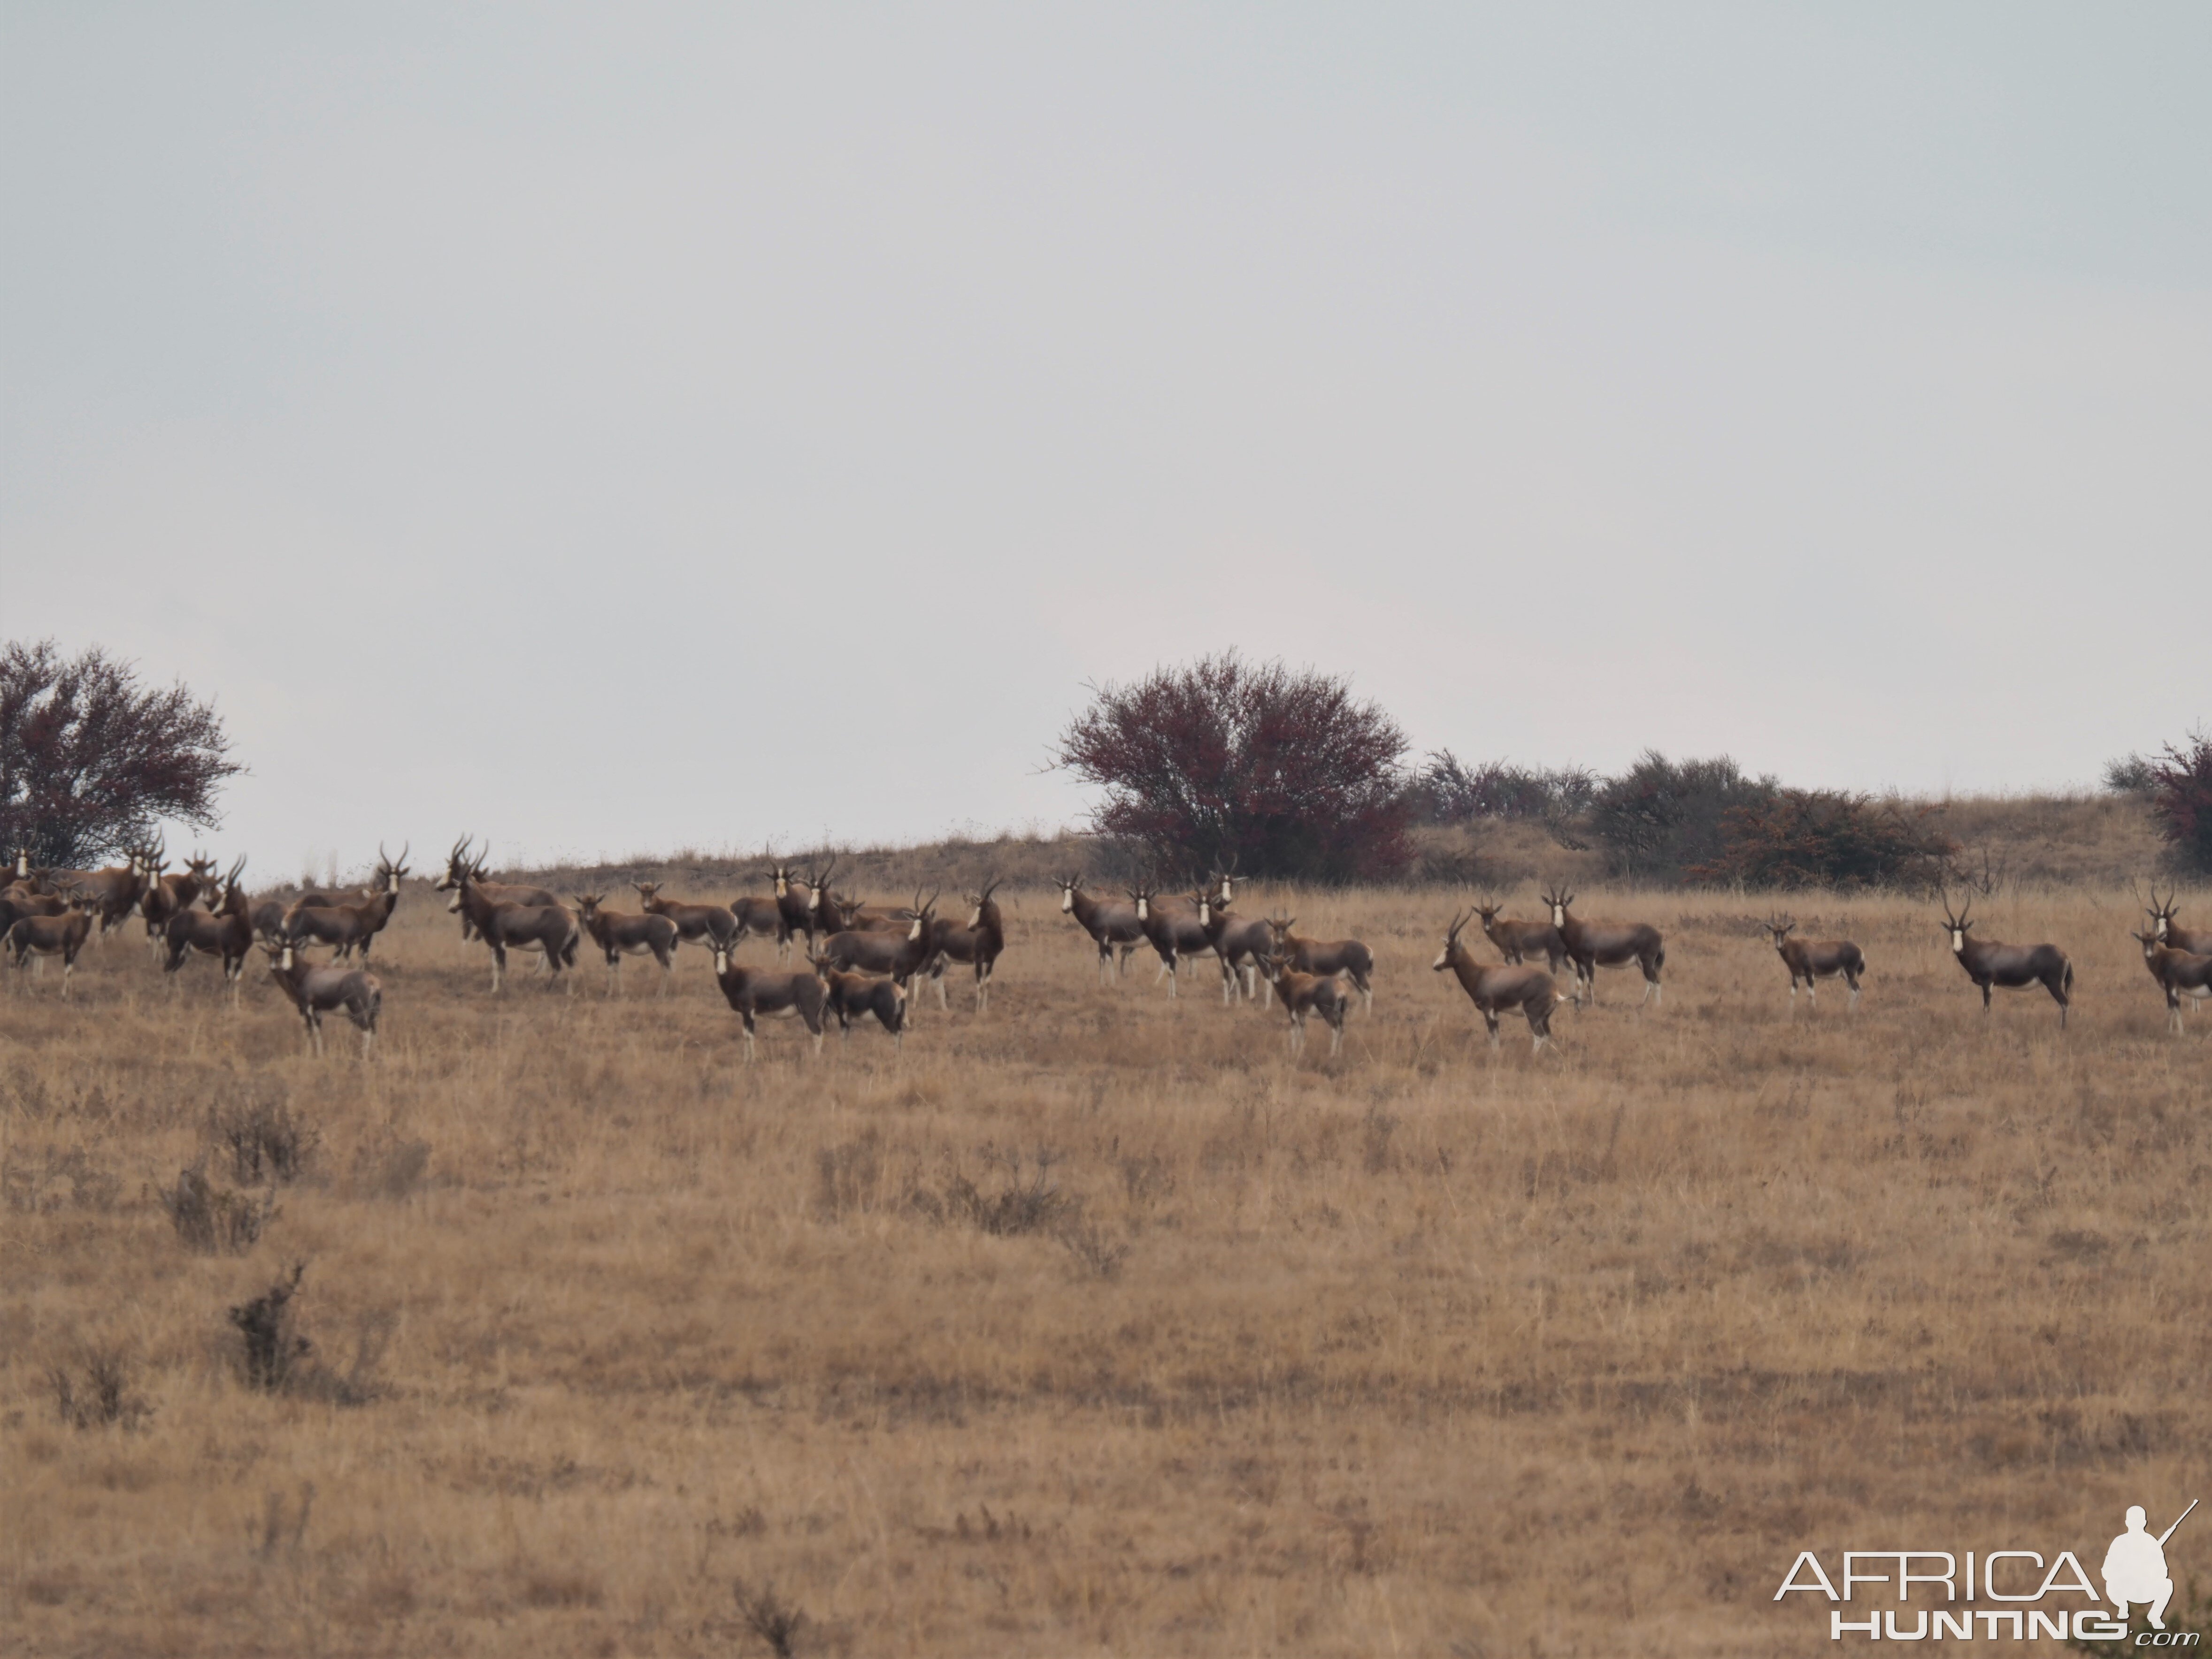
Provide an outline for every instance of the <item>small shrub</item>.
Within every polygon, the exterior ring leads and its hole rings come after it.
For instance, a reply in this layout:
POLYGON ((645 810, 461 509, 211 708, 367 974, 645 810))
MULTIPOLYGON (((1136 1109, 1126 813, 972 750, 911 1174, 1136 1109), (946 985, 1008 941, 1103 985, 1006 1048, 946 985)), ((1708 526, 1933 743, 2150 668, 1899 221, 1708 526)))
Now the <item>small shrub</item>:
POLYGON ((228 1149, 234 1181, 240 1186, 293 1184, 303 1174, 320 1141, 319 1130, 282 1101, 264 1099, 210 1110, 209 1137, 216 1146, 228 1149))
POLYGON ((2148 800, 2154 795, 2157 780, 2157 760, 2139 753, 2131 752, 2109 760, 2103 769, 2102 785, 2109 793, 2134 796, 2148 800))
POLYGON ((77 1430, 117 1426, 129 1431, 139 1428, 152 1416, 153 1408, 132 1391, 130 1365, 118 1351, 100 1348, 88 1354, 78 1367, 54 1366, 47 1373, 61 1420, 77 1430))
POLYGON ((228 1309, 228 1320, 240 1332, 243 1340, 242 1377, 249 1387, 270 1393, 284 1390, 304 1368, 313 1345, 298 1331, 292 1302, 305 1268, 303 1261, 295 1264, 288 1279, 279 1279, 261 1296, 228 1309))
POLYGON ((763 1583, 756 1589, 739 1578, 732 1586, 738 1611, 748 1629, 762 1642, 775 1659, 792 1659, 797 1650, 797 1640, 807 1620, 804 1613, 781 1601, 772 1584, 763 1583))
POLYGON ((1112 1240, 1097 1225, 1078 1215, 1069 1219, 1059 1227, 1056 1236, 1079 1267, 1090 1275, 1103 1280, 1117 1276, 1129 1251, 1128 1243, 1112 1240))
POLYGON ((1603 782, 1580 826, 1605 852, 1613 872, 1657 881, 1679 881, 1692 866, 1718 864, 1727 840, 1723 820, 1734 810, 1769 807, 1779 791, 1776 778, 1750 777, 1729 756, 1674 762, 1656 750, 1648 750, 1629 771, 1603 782))
POLYGON ((1050 1182, 1049 1172, 1060 1155, 1042 1147, 1034 1156, 1033 1167, 1025 1178, 1023 1159, 1018 1153, 992 1154, 1006 1173, 998 1190, 987 1194, 963 1174, 957 1172, 947 1181, 937 1208, 941 1219, 964 1220, 993 1236, 1014 1236, 1052 1230, 1071 1209, 1072 1201, 1050 1182))
POLYGON ((1848 792, 1778 790, 1763 800, 1730 809, 1721 820, 1723 844, 1717 857, 1684 872, 1692 880, 1787 889, 1816 886, 1844 889, 1880 887, 1926 889, 1942 882, 1958 845, 1929 821, 1936 808, 1921 808, 1909 813, 1899 805, 1848 792))
POLYGON ((2197 873, 2212 873, 2212 734, 2197 730, 2179 745, 2168 744, 2153 765, 2153 782, 2149 796, 2152 815, 2160 833, 2183 866, 2197 873))
POLYGON ((188 1249, 204 1253, 243 1253, 255 1244, 277 1213, 273 1188, 258 1196, 216 1189, 199 1165, 181 1170, 174 1188, 156 1190, 155 1195, 171 1220, 176 1233, 188 1249))

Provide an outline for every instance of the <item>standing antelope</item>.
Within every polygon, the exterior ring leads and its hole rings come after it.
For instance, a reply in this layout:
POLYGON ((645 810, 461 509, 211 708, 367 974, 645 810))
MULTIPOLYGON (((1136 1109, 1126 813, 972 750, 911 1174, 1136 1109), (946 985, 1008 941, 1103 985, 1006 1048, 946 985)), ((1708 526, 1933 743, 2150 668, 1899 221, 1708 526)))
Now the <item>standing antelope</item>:
POLYGON ((1349 979, 1363 997, 1363 1011, 1371 1014, 1371 979, 1374 959, 1370 949, 1357 939, 1323 942, 1291 935, 1296 917, 1270 918, 1271 953, 1285 956, 1290 966, 1298 972, 1333 976, 1341 975, 1349 979))
POLYGON ((74 963, 91 933, 98 910, 98 900, 78 887, 70 891, 64 913, 55 916, 23 916, 15 920, 5 933, 5 948, 14 952, 15 966, 19 972, 33 955, 39 959, 41 973, 45 957, 58 955, 63 959, 62 996, 69 996, 74 963))
MULTIPOLYGON (((787 935, 778 894, 783 889, 779 886, 767 896, 743 895, 731 901, 730 907, 736 929, 731 942, 732 946, 748 937, 775 938, 781 946, 787 935)), ((779 864, 768 878, 774 884, 788 881, 788 869, 779 864)))
POLYGON ((1484 934, 1499 951, 1503 960, 1509 965, 1522 966, 1531 953, 1545 956, 1549 972, 1556 977, 1566 960, 1566 950, 1559 929, 1550 923, 1498 919, 1502 905, 1496 902, 1477 902, 1474 912, 1480 919, 1484 934))
POLYGON ((948 962, 973 964, 975 984, 975 1010, 980 1014, 985 1009, 995 962, 1005 948, 1004 922, 993 894, 1000 883, 996 876, 987 881, 980 892, 967 896, 972 910, 964 928, 943 920, 936 923, 929 976, 937 989, 941 1009, 946 1007, 945 977, 948 962))
MULTIPOLYGON (((662 970, 661 993, 665 995, 672 973, 673 954, 679 940, 679 925, 672 917, 659 913, 635 914, 601 910, 604 894, 574 896, 579 925, 602 949, 608 969, 607 996, 617 995, 621 964, 624 954, 653 954, 662 970)), ((732 942, 727 938, 708 938, 708 944, 727 949, 732 942)))
POLYGON ((796 935, 805 934, 807 951, 811 953, 823 929, 823 908, 837 857, 833 852, 828 867, 817 874, 811 865, 804 878, 794 879, 795 873, 787 865, 779 863, 771 873, 779 919, 778 961, 788 960, 796 935))
POLYGON ((1209 903, 1204 893, 1194 893, 1188 899, 1159 899, 1152 884, 1140 884, 1129 889, 1142 931, 1159 957, 1162 973, 1169 978, 1171 999, 1179 998, 1180 959, 1211 953, 1212 942, 1200 916, 1209 903))
POLYGON ((103 942, 110 929, 119 923, 139 903, 145 888, 146 873, 153 857, 151 846, 134 845, 125 849, 129 859, 125 866, 112 866, 84 874, 75 884, 91 905, 97 929, 96 937, 103 942))
POLYGON ((498 882, 486 879, 489 845, 488 840, 483 854, 471 860, 468 851, 473 836, 464 836, 449 852, 447 871, 434 886, 434 891, 450 892, 447 911, 460 915, 463 940, 475 937, 475 925, 460 894, 464 881, 472 881, 481 893, 492 904, 506 903, 540 908, 558 905, 556 897, 545 888, 498 882))
POLYGON ((1569 960, 1573 963, 1577 983, 1577 1001, 1584 987, 1593 1006, 1595 1002, 1595 968, 1634 966, 1639 966, 1647 986, 1642 1003, 1663 999, 1660 975, 1665 961, 1663 942, 1660 931, 1644 923, 1587 923, 1571 916, 1568 908, 1577 897, 1562 885, 1546 891, 1541 900, 1548 906, 1569 960))
POLYGON ((493 899, 472 868, 462 874, 454 895, 469 924, 493 952, 492 991, 496 995, 502 986, 507 949, 511 947, 539 953, 550 974, 574 968, 581 931, 573 913, 556 902, 540 905, 493 899))
POLYGON ((1942 899, 1953 951, 1971 980, 1981 989, 1986 1016, 1990 1005, 1992 987, 2022 989, 2040 984, 2060 1007, 2062 1031, 2066 1026, 2074 972, 2065 954, 2052 945, 2010 946, 1993 942, 1975 941, 1968 937, 1970 899, 1954 917, 1946 893, 1942 899))
POLYGON ((2147 911, 2153 922, 2153 930, 2158 941, 2177 950, 2195 954, 2212 954, 2212 929, 2195 929, 2180 927, 2175 920, 2178 914, 2178 889, 2170 893, 2164 901, 2159 901, 2154 887, 2147 911))
POLYGON ((185 873, 175 875, 157 874, 141 901, 141 911, 145 921, 148 935, 158 952, 163 948, 169 923, 175 915, 191 907, 203 896, 211 894, 216 887, 217 862, 213 857, 197 853, 188 858, 185 873))
POLYGON ((254 935, 250 906, 238 881, 246 859, 241 855, 224 877, 219 906, 212 912, 187 908, 171 917, 167 925, 164 972, 175 974, 190 953, 218 957, 235 1007, 240 991, 242 969, 253 945, 254 935))
POLYGON ((1789 937, 1796 925, 1793 917, 1785 917, 1762 923, 1790 976, 1790 994, 1794 1002, 1801 978, 1805 984, 1809 1002, 1817 998, 1817 978, 1843 977, 1850 988, 1850 1006, 1855 1009, 1860 993, 1859 978, 1866 971, 1863 952, 1854 942, 1845 940, 1814 941, 1789 937))
POLYGON ((1105 983, 1109 966, 1117 980, 1125 969, 1127 957, 1145 939, 1143 926, 1133 907, 1100 901, 1081 890, 1082 876, 1074 875, 1054 878, 1061 891, 1063 913, 1071 915, 1097 945, 1101 983, 1105 983))
POLYGON ((742 1019, 747 1064, 754 1062, 757 1019, 761 1016, 787 1016, 799 1018, 813 1035, 816 1055, 820 1053, 823 1033, 823 1015, 829 996, 828 987, 817 972, 795 972, 746 967, 734 963, 727 948, 717 944, 713 950, 717 982, 729 1005, 742 1019))
POLYGON ((290 942, 264 943, 272 979, 303 1018, 312 1052, 319 1057, 324 1051, 322 1018, 325 1013, 341 1009, 362 1034, 362 1059, 369 1058, 380 1012, 380 984, 374 975, 360 968, 309 966, 290 942))
POLYGON ((1558 991, 1553 976, 1545 970, 1522 965, 1492 966, 1477 962, 1461 938, 1462 929, 1480 911, 1454 918, 1444 937, 1443 951, 1432 965, 1433 971, 1451 970, 1485 1022, 1492 1048, 1499 1047, 1499 1014, 1517 1008, 1523 1013, 1532 1034, 1532 1054, 1540 1051, 1550 1039, 1550 1020, 1558 1003, 1567 999, 1558 991))
POLYGON ((660 896, 661 883, 632 881, 631 885, 639 892, 644 913, 665 917, 675 925, 680 940, 712 944, 718 942, 733 947, 739 925, 732 910, 720 905, 670 900, 660 896))
POLYGON ((935 893, 926 902, 917 890, 911 917, 902 934, 885 930, 845 930, 831 935, 819 950, 819 963, 842 972, 859 971, 890 976, 904 990, 914 974, 927 965, 934 952, 933 923, 935 893))
POLYGON ((1310 1014, 1318 1013, 1332 1032, 1330 1058, 1335 1058, 1340 1049, 1344 1024, 1349 1004, 1335 977, 1302 973, 1288 968, 1286 956, 1270 951, 1259 956, 1259 969, 1289 1014, 1292 1057, 1302 1054, 1305 1038, 1305 1021, 1310 1014))
MULTIPOLYGON (((385 928, 396 907, 402 880, 408 873, 405 845, 400 861, 392 861, 380 842, 375 886, 359 902, 328 902, 330 896, 313 893, 304 894, 284 909, 276 931, 279 940, 294 943, 319 942, 334 947, 338 959, 350 960, 357 948, 364 966, 368 962, 374 937, 385 928)), ((267 904, 255 908, 256 931, 267 936, 268 931, 262 924, 267 904)))
POLYGON ((1273 934, 1266 920, 1232 916, 1228 901, 1199 893, 1200 923, 1216 954, 1223 977, 1223 999, 1227 1006, 1240 990, 1245 997, 1256 1000, 1260 957, 1271 947, 1273 934))
POLYGON ((908 990, 890 976, 872 973, 841 972, 830 966, 825 958, 809 957, 827 995, 825 1006, 836 1017, 841 1031, 841 1044, 848 1044, 853 1021, 872 1014, 893 1040, 895 1050, 902 1049, 908 1002, 908 990))
POLYGON ((2169 1013, 2169 1029, 2177 1036, 2183 1031, 2182 999, 2185 995, 2195 1001, 2212 994, 2212 954, 2194 953, 2171 947, 2160 942, 2154 932, 2130 934, 2142 944, 2146 966, 2164 993, 2169 1013))

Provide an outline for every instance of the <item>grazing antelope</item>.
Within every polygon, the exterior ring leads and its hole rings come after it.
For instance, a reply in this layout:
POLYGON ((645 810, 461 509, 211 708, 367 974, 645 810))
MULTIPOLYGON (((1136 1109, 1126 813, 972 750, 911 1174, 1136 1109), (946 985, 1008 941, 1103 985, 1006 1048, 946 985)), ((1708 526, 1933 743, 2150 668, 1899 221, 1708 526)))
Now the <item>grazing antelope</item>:
POLYGON ((1532 1054, 1540 1051, 1550 1039, 1550 1020, 1558 1003, 1568 999, 1558 990, 1553 973, 1530 966, 1511 964, 1495 966, 1478 962, 1460 938, 1465 923, 1480 912, 1477 910, 1454 919, 1444 937, 1443 950, 1431 966, 1434 971, 1451 970, 1486 1024, 1489 1041, 1493 1050, 1499 1046, 1499 1015, 1517 1008, 1523 1013, 1532 1034, 1532 1054))
POLYGON ((447 871, 434 886, 434 891, 450 892, 447 911, 460 915, 463 940, 475 937, 474 923, 460 896, 463 881, 471 880, 482 893, 493 904, 506 903, 540 908, 558 905, 556 897, 544 888, 492 881, 485 878, 490 843, 487 842, 483 854, 471 860, 468 852, 472 836, 464 836, 449 852, 447 871))
MULTIPOLYGON (((398 862, 392 861, 380 842, 375 887, 359 902, 327 903, 327 895, 312 893, 301 896, 285 909, 277 929, 280 941, 295 943, 318 942, 334 947, 338 959, 349 960, 357 948, 364 966, 368 962, 374 936, 385 928, 396 907, 402 880, 408 873, 406 845, 398 862)), ((256 931, 260 931, 264 905, 255 907, 256 931)))
POLYGON ((1953 949, 1962 968, 1983 992, 1985 1016, 1991 1002, 1991 988, 2023 989, 2040 984, 2060 1007, 2062 1031, 2066 1026, 2074 972, 2065 954, 2052 945, 2016 946, 1973 940, 1968 937, 1970 899, 1954 917, 1946 893, 1942 899, 1953 949))
POLYGON ((728 908, 718 904, 702 904, 667 899, 660 896, 662 883, 632 881, 631 885, 639 892, 643 912, 666 917, 676 926, 679 940, 706 943, 721 942, 733 946, 738 926, 735 914, 728 908))
POLYGON ((934 950, 933 919, 936 893, 925 901, 917 890, 910 919, 902 934, 883 930, 845 930, 830 936, 819 952, 819 963, 842 972, 859 971, 889 975, 903 989, 908 986, 914 974, 927 964, 934 950))
POLYGON ((1566 949, 1558 928, 1550 923, 1498 919, 1502 905, 1497 902, 1477 902, 1474 907, 1485 935, 1499 951, 1503 960, 1509 965, 1522 966, 1528 955, 1538 953, 1545 956, 1549 972, 1556 977, 1566 958, 1566 949))
POLYGON ((1334 1058, 1340 1050, 1344 1022, 1350 1005, 1335 977, 1302 973, 1289 968, 1286 956, 1268 950, 1259 956, 1259 969, 1289 1014, 1291 1050, 1294 1058, 1302 1053, 1305 1038, 1305 1021, 1310 1014, 1319 1014, 1332 1032, 1330 1058, 1334 1058))
POLYGON ((946 1007, 945 972, 949 961, 973 965, 975 982, 975 1011, 980 1014, 985 1009, 995 962, 1005 948, 1004 922, 993 894, 1001 881, 995 876, 986 881, 981 892, 967 895, 971 911, 964 928, 940 919, 936 924, 933 940, 933 952, 927 972, 937 989, 941 1010, 946 1007))
POLYGON ((826 1008, 836 1017, 841 1031, 841 1044, 849 1044, 852 1022, 872 1014, 893 1039, 895 1050, 902 1049, 908 1000, 907 989, 890 976, 872 973, 840 972, 830 966, 825 958, 809 957, 826 992, 826 1008))
POLYGON ((34 955, 42 974, 44 958, 58 955, 63 959, 62 996, 68 997, 75 961, 91 934, 99 907, 96 899, 78 888, 70 891, 64 913, 53 916, 21 916, 7 929, 4 946, 15 954, 15 965, 19 972, 34 955))
MULTIPOLYGON (((663 971, 661 990, 664 995, 672 975, 673 954, 679 939, 679 923, 665 913, 635 914, 604 911, 600 907, 605 894, 592 895, 574 894, 578 923, 603 950, 608 970, 607 996, 617 995, 619 971, 623 955, 652 954, 663 971)), ((732 942, 727 938, 708 937, 710 946, 727 950, 732 942)))
POLYGON ((2212 929, 2193 929, 2180 927, 2176 921, 2178 889, 2170 893, 2164 901, 2159 901, 2154 886, 2148 913, 2153 920, 2153 931, 2160 942, 2177 950, 2195 954, 2212 954, 2212 929))
POLYGON ((1577 897, 1562 885, 1546 891, 1542 896, 1575 971, 1577 1003, 1584 987, 1593 1005, 1595 1002, 1595 968, 1638 966, 1647 985, 1643 1002, 1664 999, 1660 977, 1666 956, 1660 931, 1644 923, 1587 923, 1572 917, 1568 908, 1577 897))
POLYGON ((1844 940, 1814 941, 1789 937, 1796 925, 1793 917, 1785 917, 1762 923, 1790 976, 1790 994, 1794 1003, 1801 978, 1805 984, 1809 1001, 1817 998, 1817 978, 1843 977, 1849 985, 1851 1008, 1855 1008, 1860 994, 1859 977, 1867 972, 1862 950, 1854 942, 1844 940))
POLYGON ((1284 955, 1291 968, 1297 972, 1347 978, 1363 998, 1363 1011, 1371 1014, 1371 979, 1374 959, 1370 949, 1357 939, 1322 942, 1291 935, 1296 917, 1276 917, 1267 922, 1271 935, 1271 954, 1284 955))
POLYGON ((310 966, 290 942, 264 943, 272 980, 303 1018, 312 1052, 319 1057, 325 1052, 321 1019, 325 1013, 341 1009, 362 1033, 363 1060, 369 1058, 380 1012, 380 982, 362 968, 310 966))
POLYGON ((1202 893, 1199 895, 1200 923, 1216 954, 1223 978, 1223 1000, 1227 1006, 1239 991, 1248 998, 1256 1000, 1260 956, 1271 947, 1273 935, 1266 919, 1233 917, 1228 902, 1202 893))
POLYGON ((1117 980, 1125 970, 1127 957, 1145 939, 1143 926, 1133 907, 1101 901, 1082 891, 1080 874, 1054 878, 1061 891, 1063 913, 1070 915, 1093 940, 1097 948, 1101 984, 1105 982, 1109 967, 1117 980))
POLYGON ((463 872, 455 895, 470 925, 494 953, 492 990, 495 995, 501 988, 509 947, 539 953, 550 974, 574 967, 581 931, 573 913, 559 904, 530 905, 492 899, 490 885, 479 882, 474 869, 463 872))
POLYGON ((718 944, 713 948, 716 980, 730 1006, 742 1019, 747 1064, 754 1062, 757 1019, 762 1016, 789 1016, 799 1019, 813 1035, 816 1055, 820 1054, 823 1034, 823 1015, 830 995, 827 984, 816 971, 802 972, 750 968, 734 963, 727 948, 718 944))
POLYGON ((167 953, 163 966, 165 973, 175 974, 190 954, 217 956, 235 1006, 243 967, 255 941, 250 906, 238 881, 246 860, 241 855, 224 877, 220 903, 212 912, 188 907, 169 917, 165 935, 167 953))
POLYGON ((1195 891, 1187 899, 1160 899, 1153 885, 1141 884, 1128 889, 1143 932, 1160 958, 1160 973, 1169 977, 1171 999, 1178 998, 1181 958, 1211 953, 1212 944, 1200 915, 1208 906, 1207 894, 1195 891))
POLYGON ((2146 966, 2164 993, 2169 1012, 2169 1029, 2178 1036, 2183 1030, 2182 999, 2185 995, 2195 1001, 2212 994, 2212 954, 2192 953, 2161 943, 2155 932, 2130 934, 2142 947, 2146 966))

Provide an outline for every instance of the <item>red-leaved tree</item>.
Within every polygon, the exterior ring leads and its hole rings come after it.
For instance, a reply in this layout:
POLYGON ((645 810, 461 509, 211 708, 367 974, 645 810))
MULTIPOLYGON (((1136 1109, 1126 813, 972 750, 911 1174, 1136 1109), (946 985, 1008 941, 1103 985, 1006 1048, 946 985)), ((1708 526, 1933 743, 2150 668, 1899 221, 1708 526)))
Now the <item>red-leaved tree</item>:
POLYGON ((1250 875, 1334 882, 1393 875, 1408 863, 1408 805, 1401 765, 1407 742, 1398 725, 1374 703, 1355 699, 1346 681, 1310 670, 1293 672, 1277 661, 1249 663, 1231 650, 1186 666, 1160 669, 1134 685, 1106 685, 1062 734, 1056 762, 1106 792, 1093 817, 1097 832, 1139 842, 1164 864, 1185 869, 1236 867, 1250 875))
POLYGON ((228 740, 213 706, 196 701, 181 684, 161 692, 142 688, 131 665, 112 659, 96 646, 68 659, 49 641, 0 645, 0 852, 27 847, 34 864, 79 868, 143 839, 165 817, 205 828, 216 825, 215 795, 222 782, 243 768, 227 759, 228 740))
POLYGON ((2168 745, 2148 764, 2150 806, 2154 822, 2181 863, 2197 873, 2212 872, 2212 734, 2197 729, 2183 743, 2168 745))

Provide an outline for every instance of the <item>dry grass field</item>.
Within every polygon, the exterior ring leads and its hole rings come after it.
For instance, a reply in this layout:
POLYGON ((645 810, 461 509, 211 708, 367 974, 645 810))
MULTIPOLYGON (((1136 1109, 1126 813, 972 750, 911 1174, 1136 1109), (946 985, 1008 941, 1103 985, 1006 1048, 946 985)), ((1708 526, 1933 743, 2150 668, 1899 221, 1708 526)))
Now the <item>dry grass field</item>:
POLYGON ((1279 1012, 1224 1008, 1204 975, 1172 1002, 1143 958, 1111 989, 1049 891, 1021 891, 988 1016, 925 1002, 901 1055, 872 1026, 816 1059, 795 1025, 768 1024, 755 1068, 696 949, 664 999, 647 961, 612 1002, 589 962, 569 996, 518 972, 501 996, 435 898, 412 884, 377 953, 386 1029, 371 1066, 341 1022, 319 1063, 257 968, 234 1014, 202 961, 173 997, 135 943, 90 951, 67 1004, 52 970, 0 996, 0 1626, 20 1654, 764 1655, 732 1586, 801 1614, 799 1654, 1763 1654, 1827 1650, 1825 1608, 1769 1600, 1799 1548, 2102 1545, 2130 1502, 2172 1514, 2204 1476, 2211 1141, 2203 1127, 2209 1014, 2177 1040, 2139 960, 2125 888, 2021 889, 1977 905, 1986 934, 2063 945, 2079 974, 2070 1031, 2042 992, 2002 996, 1986 1020, 1924 904, 1793 900, 1805 931, 1850 930, 1871 964, 1856 1015, 1838 988, 1793 1009, 1776 955, 1743 925, 1765 898, 1584 889, 1581 911, 1655 921, 1668 935, 1665 1003, 1639 1010, 1634 975, 1607 975, 1596 1009, 1559 1013, 1557 1052, 1533 1057, 1516 1020, 1497 1055, 1436 956, 1450 892, 1284 894, 1310 934, 1363 935, 1379 954, 1375 1013, 1291 1063, 1279 1012), (246 1249, 188 1249, 161 1198, 196 1163, 222 1190, 242 1173, 224 1124, 296 1118, 313 1143, 246 1249), (297 1328, 314 1345, 279 1392, 249 1387, 228 1317, 301 1262, 297 1328))

